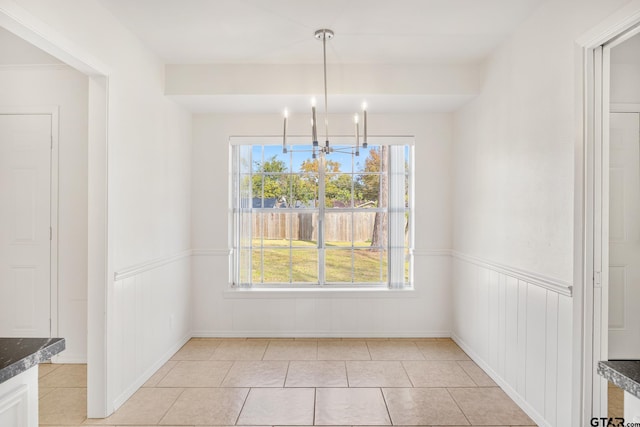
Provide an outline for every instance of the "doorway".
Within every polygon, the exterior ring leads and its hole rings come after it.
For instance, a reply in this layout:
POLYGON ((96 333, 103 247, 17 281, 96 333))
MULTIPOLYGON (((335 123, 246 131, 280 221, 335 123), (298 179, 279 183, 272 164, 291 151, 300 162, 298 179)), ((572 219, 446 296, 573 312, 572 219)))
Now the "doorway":
MULTIPOLYGON (((578 351, 574 360, 580 371, 581 391, 579 403, 580 417, 585 424, 593 417, 607 417, 609 389, 607 381, 596 373, 598 362, 610 359, 610 343, 627 340, 621 333, 633 333, 629 327, 633 323, 627 301, 635 291, 629 284, 635 273, 629 262, 633 257, 633 244, 635 229, 640 229, 631 219, 639 202, 626 200, 635 187, 640 187, 634 175, 638 173, 640 158, 638 141, 633 142, 632 129, 634 118, 620 116, 615 113, 626 113, 629 106, 614 98, 611 83, 616 80, 612 62, 613 49, 640 33, 640 10, 633 14, 628 10, 611 17, 584 38, 584 74, 585 78, 584 145, 579 153, 580 162, 576 163, 577 174, 576 235, 576 282, 582 284, 575 306, 574 317, 581 333, 576 343, 578 351), (623 142, 619 137, 620 132, 628 134, 623 142), (610 134, 613 127, 615 136, 610 134)), ((613 352, 619 355, 627 351, 627 357, 632 353, 621 348, 613 348, 613 352)))
POLYGON ((0 2, 0 27, 16 35, 88 77, 87 191, 89 196, 87 206, 87 294, 87 358, 88 370, 87 408, 88 416, 92 418, 103 418, 112 411, 113 396, 108 395, 107 365, 109 360, 107 349, 107 323, 109 294, 113 276, 112 259, 109 252, 108 171, 107 121, 108 117, 108 76, 105 66, 96 62, 90 54, 71 41, 60 37, 50 26, 38 19, 14 2, 0 2))
POLYGON ((53 233, 57 202, 57 133, 54 128, 57 118, 57 111, 41 112, 36 109, 15 109, 11 115, 0 110, 0 280, 3 285, 0 289, 0 336, 15 337, 50 337, 56 328, 53 322, 57 298, 57 264, 56 237, 53 233))

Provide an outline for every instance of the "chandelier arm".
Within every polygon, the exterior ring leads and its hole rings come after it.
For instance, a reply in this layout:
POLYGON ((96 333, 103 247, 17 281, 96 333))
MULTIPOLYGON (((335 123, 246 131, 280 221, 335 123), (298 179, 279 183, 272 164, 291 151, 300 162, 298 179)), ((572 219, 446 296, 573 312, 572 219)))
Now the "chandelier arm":
POLYGON ((328 106, 327 83, 327 72, 326 49, 326 35, 327 37, 326 30, 323 33, 323 53, 324 75, 324 90, 325 112, 325 135, 326 147, 330 146, 329 145, 329 141, 328 120, 328 106))

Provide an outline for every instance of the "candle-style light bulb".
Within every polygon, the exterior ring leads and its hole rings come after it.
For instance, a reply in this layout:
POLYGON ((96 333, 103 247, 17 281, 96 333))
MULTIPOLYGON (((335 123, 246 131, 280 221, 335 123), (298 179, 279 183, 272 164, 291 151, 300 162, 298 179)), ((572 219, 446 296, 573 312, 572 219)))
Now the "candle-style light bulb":
POLYGON ((311 98, 312 116, 311 122, 312 126, 312 143, 314 147, 318 146, 317 130, 316 109, 316 99, 317 98, 313 97, 311 98))
POLYGON ((355 130, 356 146, 355 155, 358 156, 359 156, 359 118, 358 114, 355 114, 354 117, 355 130))
POLYGON ((284 122, 283 139, 283 143, 282 150, 283 148, 283 153, 287 153, 286 143, 287 129, 288 110, 285 108, 283 113, 284 117, 284 122))
POLYGON ((367 137, 368 134, 367 129, 367 105, 366 101, 362 103, 363 117, 363 148, 367 148, 368 144, 367 137))

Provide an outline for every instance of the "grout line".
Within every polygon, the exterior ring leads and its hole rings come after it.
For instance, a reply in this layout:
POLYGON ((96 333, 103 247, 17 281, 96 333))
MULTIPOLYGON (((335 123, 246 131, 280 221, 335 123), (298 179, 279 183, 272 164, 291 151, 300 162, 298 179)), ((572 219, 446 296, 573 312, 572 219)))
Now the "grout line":
MULTIPOLYGON (((162 421, 173 407, 182 395, 186 390, 186 388, 182 388, 182 390, 177 396, 169 407, 165 410, 160 419, 157 423, 161 423, 162 421)), ((113 415, 117 412, 115 411, 114 411, 113 415)), ((124 403, 121 407, 121 409, 124 405, 124 403)))
POLYGON ((272 342, 272 340, 268 340, 268 342, 266 346, 263 354, 261 359, 259 360, 265 360, 264 357, 265 357, 269 347, 270 347, 270 346, 272 342))
POLYGON ((229 375, 230 372, 235 365, 236 363, 236 361, 234 360, 231 365, 228 369, 221 381, 219 387, 222 387, 224 383, 224 382, 229 375))
POLYGON ((283 380, 282 388, 284 388, 286 387, 286 383, 288 376, 288 374, 290 366, 291 361, 287 361, 287 369, 285 375, 284 382, 283 380))
POLYGON ((244 400, 241 408, 239 412, 235 422, 234 425, 238 425, 237 424, 244 408, 247 400, 248 400, 248 396, 252 389, 253 388, 248 388, 248 390, 244 400))
POLYGON ((345 369, 345 373, 347 382, 347 388, 350 388, 349 376, 347 366, 347 361, 342 361, 344 365, 345 369))
POLYGON ((315 425, 316 419, 315 419, 317 400, 317 388, 314 388, 314 399, 313 412, 312 425, 315 425))
POLYGON ((416 387, 406 369, 405 364, 404 366, 405 361, 400 361, 400 363, 406 375, 410 382, 412 387, 414 388, 416 387))
POLYGON ((451 393, 449 389, 450 388, 445 388, 445 389, 453 401, 463 415, 467 421, 469 425, 473 425, 470 421, 467 416, 458 403, 454 397, 451 393))
POLYGON ((388 402, 387 404, 386 398, 384 394, 383 389, 384 388, 380 387, 380 391, 383 398, 383 401, 385 405, 385 408, 387 412, 389 419, 390 425, 392 425, 394 424, 388 407, 388 402))
POLYGON ((481 386, 465 368, 460 362, 463 362, 459 360, 455 360, 457 366, 461 368, 465 375, 467 375, 475 385, 477 387, 481 387, 481 386))

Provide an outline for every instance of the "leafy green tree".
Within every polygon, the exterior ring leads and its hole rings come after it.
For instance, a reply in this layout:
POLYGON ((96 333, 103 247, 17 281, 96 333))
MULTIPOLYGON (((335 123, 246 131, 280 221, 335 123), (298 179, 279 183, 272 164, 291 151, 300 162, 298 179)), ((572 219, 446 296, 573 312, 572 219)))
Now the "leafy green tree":
POLYGON ((274 154, 270 159, 263 162, 255 161, 255 170, 259 173, 252 176, 252 190, 254 197, 275 198, 279 199, 288 195, 288 180, 284 172, 286 172, 286 165, 284 161, 280 160, 274 154))

